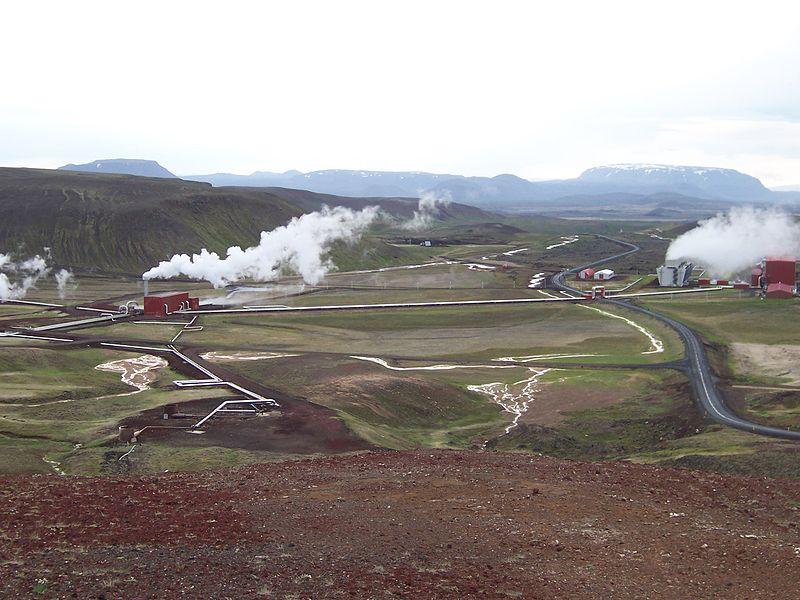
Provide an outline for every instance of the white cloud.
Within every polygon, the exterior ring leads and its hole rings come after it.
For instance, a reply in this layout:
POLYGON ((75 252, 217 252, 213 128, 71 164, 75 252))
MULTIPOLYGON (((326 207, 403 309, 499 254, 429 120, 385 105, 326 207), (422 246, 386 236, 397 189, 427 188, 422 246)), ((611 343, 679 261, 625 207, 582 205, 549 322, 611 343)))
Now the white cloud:
MULTIPOLYGON (((141 1, 134 6, 99 1, 11 3, 3 15, 13 26, 0 37, 0 50, 5 57, 0 113, 0 164, 44 165, 122 156, 154 158, 178 173, 328 168, 417 169, 490 175, 508 171, 535 178, 573 174, 593 164, 620 160, 620 154, 670 154, 681 164, 698 155, 718 163, 728 154, 666 143, 699 143, 698 136, 660 138, 662 126, 688 119, 765 121, 777 124, 800 120, 797 104, 799 59, 800 6, 792 2, 595 2, 535 3, 310 1, 298 3, 176 2, 141 1)), ((752 138, 739 137, 738 158, 756 166, 779 152, 761 147, 752 138)), ((788 167, 775 166, 775 180, 790 181, 788 167)))

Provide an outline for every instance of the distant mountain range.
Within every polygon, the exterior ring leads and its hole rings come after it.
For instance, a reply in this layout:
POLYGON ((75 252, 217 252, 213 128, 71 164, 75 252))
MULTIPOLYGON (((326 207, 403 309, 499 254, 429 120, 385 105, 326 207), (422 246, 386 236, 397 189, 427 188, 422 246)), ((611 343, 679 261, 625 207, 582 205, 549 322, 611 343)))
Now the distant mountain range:
POLYGON ((532 181, 508 174, 491 177, 468 177, 459 175, 418 172, 327 170, 309 172, 289 171, 283 173, 257 172, 247 176, 226 174, 192 175, 184 178, 209 183, 215 186, 276 186, 358 197, 369 196, 418 196, 429 193, 486 208, 510 210, 535 210, 539 204, 566 198, 604 196, 604 200, 613 202, 613 194, 644 196, 663 194, 675 194, 683 197, 726 202, 780 202, 800 199, 800 194, 792 192, 776 192, 767 188, 756 178, 731 169, 647 164, 624 164, 595 167, 587 170, 575 179, 532 181))
MULTIPOLYGON (((574 179, 531 181, 509 174, 492 177, 473 177, 451 174, 439 174, 415 171, 406 172, 339 170, 323 170, 304 173, 296 170, 282 172, 258 171, 248 175, 222 173, 182 176, 183 179, 209 183, 216 187, 281 187, 349 197, 418 197, 427 193, 483 208, 513 212, 532 211, 547 207, 552 210, 557 200, 566 204, 579 198, 583 205, 602 203, 629 203, 634 200, 651 205, 653 196, 663 203, 665 194, 678 196, 685 200, 697 199, 704 201, 703 206, 717 205, 721 208, 731 202, 768 203, 800 203, 800 192, 769 190, 756 178, 732 169, 650 164, 617 164, 590 168, 574 179)), ((176 177, 156 162, 118 159, 97 161, 83 165, 67 165, 61 169, 167 177, 176 177)))

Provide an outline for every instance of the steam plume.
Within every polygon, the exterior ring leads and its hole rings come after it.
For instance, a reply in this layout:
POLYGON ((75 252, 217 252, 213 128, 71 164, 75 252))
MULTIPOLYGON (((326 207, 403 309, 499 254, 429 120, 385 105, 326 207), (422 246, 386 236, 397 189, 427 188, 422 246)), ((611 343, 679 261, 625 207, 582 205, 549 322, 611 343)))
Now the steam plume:
POLYGON ((65 269, 62 269, 56 272, 54 276, 57 286, 59 298, 63 300, 66 296, 68 292, 73 290, 77 287, 72 272, 65 269))
POLYGON ((439 214, 441 208, 450 204, 451 200, 449 193, 441 196, 438 196, 432 192, 424 192, 419 199, 418 206, 418 210, 414 211, 412 218, 401 225, 402 229, 415 230, 419 230, 426 229, 430 227, 435 216, 439 214))
POLYGON ((356 211, 343 207, 326 208, 294 218, 286 225, 261 234, 259 245, 242 250, 239 246, 229 247, 224 258, 203 248, 198 255, 177 254, 167 261, 163 261, 143 274, 143 279, 166 278, 182 275, 211 282, 216 288, 247 278, 258 281, 274 280, 284 271, 298 273, 306 283, 314 285, 319 282, 334 266, 327 254, 332 243, 340 240, 354 242, 379 215, 379 207, 372 206, 356 211))
POLYGON ((728 212, 700 222, 698 226, 675 239, 667 250, 667 259, 690 259, 704 266, 712 276, 729 277, 750 268, 761 259, 770 255, 800 255, 800 227, 789 214, 773 209, 757 209, 750 207, 735 207, 728 212))
POLYGON ((38 255, 21 261, 14 261, 10 255, 0 253, 0 300, 12 300, 19 299, 25 296, 30 288, 34 287, 38 280, 49 271, 45 259, 38 255))

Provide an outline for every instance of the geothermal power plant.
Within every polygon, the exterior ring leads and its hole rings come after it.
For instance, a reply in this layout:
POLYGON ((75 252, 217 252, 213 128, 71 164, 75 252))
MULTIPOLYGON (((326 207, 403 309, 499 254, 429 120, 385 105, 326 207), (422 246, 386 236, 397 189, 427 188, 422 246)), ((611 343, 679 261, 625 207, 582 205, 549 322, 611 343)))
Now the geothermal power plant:
POLYGON ((751 270, 749 281, 738 280, 732 281, 725 279, 714 279, 702 276, 693 281, 692 276, 695 266, 691 262, 683 260, 668 260, 657 269, 658 284, 662 287, 685 287, 693 285, 702 286, 727 286, 737 289, 748 289, 755 290, 765 298, 778 299, 785 299, 794 297, 797 293, 797 261, 796 257, 781 256, 765 257, 751 270))

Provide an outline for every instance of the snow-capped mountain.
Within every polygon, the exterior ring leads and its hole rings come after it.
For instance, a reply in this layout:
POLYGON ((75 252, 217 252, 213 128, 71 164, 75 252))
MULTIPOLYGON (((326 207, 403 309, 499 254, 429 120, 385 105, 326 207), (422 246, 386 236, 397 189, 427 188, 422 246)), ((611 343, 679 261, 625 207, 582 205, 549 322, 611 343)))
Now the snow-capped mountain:
POLYGON ((732 169, 710 167, 682 166, 654 164, 615 164, 588 169, 579 176, 578 180, 586 183, 612 187, 618 189, 638 193, 669 192, 704 198, 751 201, 764 199, 770 195, 770 191, 756 178, 732 169))
MULTIPOLYGON (((600 204, 610 206, 634 202, 647 203, 656 198, 663 204, 664 195, 699 201, 705 207, 710 201, 721 208, 732 202, 773 203, 800 203, 800 192, 769 190, 756 178, 732 169, 696 166, 645 164, 612 164, 590 168, 575 179, 532 181, 508 174, 491 177, 470 177, 461 175, 415 171, 322 170, 307 172, 293 170, 282 172, 258 171, 248 175, 223 173, 183 176, 184 179, 206 182, 216 186, 278 187, 351 197, 416 197, 429 192, 460 202, 483 208, 512 211, 533 211, 549 209, 557 205, 600 204)), ((154 177, 175 177, 155 161, 118 159, 97 161, 83 165, 67 165, 61 169, 114 173, 124 173, 154 177)))
POLYGON ((323 193, 361 197, 416 197, 425 192, 449 195, 453 200, 485 207, 508 208, 530 208, 532 203, 553 201, 561 198, 621 194, 631 195, 674 194, 708 200, 757 202, 773 199, 773 192, 764 187, 758 179, 731 169, 650 164, 614 164, 590 168, 575 179, 541 181, 529 181, 513 175, 500 175, 493 177, 471 177, 413 171, 402 172, 353 170, 323 170, 304 173, 293 171, 283 173, 257 172, 249 176, 222 174, 190 176, 185 178, 220 185, 271 186, 303 189, 323 193))

